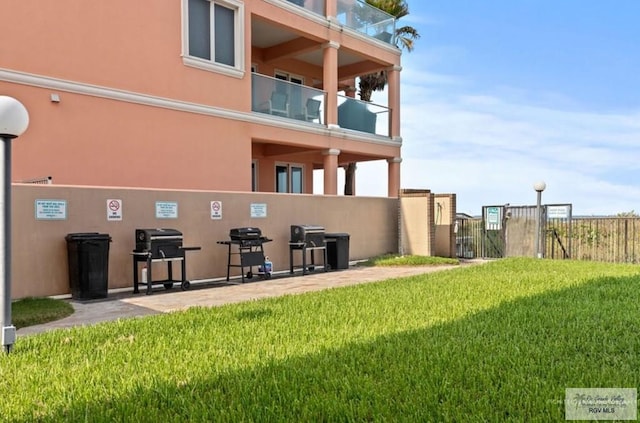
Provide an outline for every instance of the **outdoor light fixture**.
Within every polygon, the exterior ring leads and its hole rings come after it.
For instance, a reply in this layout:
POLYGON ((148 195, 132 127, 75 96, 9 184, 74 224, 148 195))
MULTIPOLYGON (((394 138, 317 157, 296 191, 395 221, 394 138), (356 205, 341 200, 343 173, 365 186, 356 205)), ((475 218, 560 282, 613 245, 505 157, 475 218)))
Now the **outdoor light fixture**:
POLYGON ((16 329, 11 323, 11 141, 25 132, 29 123, 29 115, 24 105, 14 98, 6 96, 0 96, 0 139, 4 145, 0 150, 0 166, 5 166, 0 172, 2 194, 0 196, 0 213, 3 213, 0 217, 0 325, 2 345, 8 354, 16 340, 16 329))
POLYGON ((546 189, 546 185, 544 181, 541 181, 534 183, 533 188, 537 192, 536 215, 535 243, 536 258, 542 258, 543 255, 541 247, 541 241, 540 237, 541 227, 541 198, 542 192, 546 189))

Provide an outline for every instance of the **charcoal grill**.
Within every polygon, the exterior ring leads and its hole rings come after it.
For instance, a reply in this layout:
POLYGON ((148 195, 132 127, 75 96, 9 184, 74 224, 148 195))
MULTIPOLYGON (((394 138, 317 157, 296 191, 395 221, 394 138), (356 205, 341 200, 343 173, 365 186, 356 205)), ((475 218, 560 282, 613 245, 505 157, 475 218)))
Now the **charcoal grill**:
POLYGON ((190 287, 190 283, 187 279, 186 274, 186 252, 191 251, 200 250, 202 247, 187 247, 183 246, 183 233, 175 229, 162 228, 158 229, 135 229, 135 249, 132 253, 133 259, 134 293, 138 293, 140 284, 147 285, 146 295, 151 295, 153 284, 163 284, 166 289, 171 289, 175 282, 179 282, 182 290, 186 290, 190 287), (153 280, 152 263, 167 262, 167 279, 155 281, 153 280), (173 262, 178 261, 181 265, 181 280, 173 280, 173 262), (139 281, 139 263, 144 263, 146 266, 146 280, 139 281))
POLYGON ((318 225, 291 225, 291 235, 289 245, 290 273, 294 274, 294 251, 300 251, 302 255, 302 272, 304 276, 309 271, 315 270, 315 250, 321 251, 323 259, 323 269, 327 272, 327 255, 325 239, 325 228, 318 225), (307 267, 307 250, 310 254, 311 264, 307 267))
POLYGON ((266 271, 267 267, 265 263, 264 247, 264 243, 271 242, 272 240, 262 235, 262 231, 258 228, 252 227, 244 227, 240 228, 232 228, 229 233, 229 240, 219 241, 217 243, 228 247, 227 275, 225 280, 230 281, 230 270, 233 266, 241 268, 242 282, 245 283, 245 268, 248 268, 246 278, 251 279, 253 276, 253 266, 259 266, 262 270, 261 275, 268 280, 271 276, 271 272, 266 271), (231 258, 237 256, 237 260, 231 258))

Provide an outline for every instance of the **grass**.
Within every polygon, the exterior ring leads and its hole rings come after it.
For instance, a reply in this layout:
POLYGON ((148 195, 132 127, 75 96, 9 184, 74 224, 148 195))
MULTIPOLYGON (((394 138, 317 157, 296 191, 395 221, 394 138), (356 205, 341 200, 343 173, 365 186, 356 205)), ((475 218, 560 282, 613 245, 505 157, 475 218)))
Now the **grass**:
POLYGON ((640 340, 636 332, 640 298, 638 266, 587 262, 522 259, 506 259, 485 264, 406 278, 212 308, 196 308, 182 312, 55 331, 19 339, 12 354, 0 355, 0 418, 13 422, 52 421, 130 422, 235 421, 424 421, 447 422, 523 421, 532 422, 564 421, 564 395, 566 387, 638 387, 640 380, 640 340))
POLYGON ((459 260, 454 258, 436 257, 429 256, 407 255, 401 256, 393 254, 390 254, 372 258, 366 261, 360 262, 359 265, 364 266, 426 266, 459 264, 459 260))
POLYGON ((12 323, 17 329, 29 326, 41 324, 61 319, 74 313, 73 307, 66 301, 49 298, 32 298, 20 299, 12 303, 12 323))

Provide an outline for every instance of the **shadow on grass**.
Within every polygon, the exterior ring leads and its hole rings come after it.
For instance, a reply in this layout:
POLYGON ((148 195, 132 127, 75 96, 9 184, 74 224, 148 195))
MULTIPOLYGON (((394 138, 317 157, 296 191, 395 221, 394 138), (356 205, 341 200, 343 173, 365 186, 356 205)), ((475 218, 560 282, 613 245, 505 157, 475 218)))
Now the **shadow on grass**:
MULTIPOLYGON (((75 404, 41 417, 42 421, 423 421, 447 422, 470 421, 564 421, 564 396, 566 387, 637 387, 640 383, 640 340, 636 335, 640 297, 636 277, 597 279, 578 287, 520 299, 452 322, 429 328, 379 337, 373 342, 350 344, 317 354, 276 361, 269 365, 193 379, 183 383, 159 381, 152 386, 139 386, 110 400, 98 397, 91 401, 75 404)), ((272 314, 267 309, 237 314, 237 320, 256 319, 272 314)))

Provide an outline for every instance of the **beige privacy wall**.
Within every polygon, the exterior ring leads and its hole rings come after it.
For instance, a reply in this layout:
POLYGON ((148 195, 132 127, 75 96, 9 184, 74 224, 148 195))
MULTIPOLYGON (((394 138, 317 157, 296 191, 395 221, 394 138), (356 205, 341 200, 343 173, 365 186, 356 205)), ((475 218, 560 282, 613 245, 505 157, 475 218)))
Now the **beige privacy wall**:
POLYGON ((456 208, 456 199, 455 194, 433 194, 430 190, 402 189, 400 193, 399 232, 400 236, 399 247, 399 253, 407 255, 416 255, 450 257, 456 257, 454 227, 456 208))
POLYGON ((433 196, 429 190, 422 190, 404 189, 400 191, 400 233, 399 252, 404 255, 420 255, 429 256, 433 255, 434 231, 432 230, 433 224, 433 196))
POLYGON ((434 194, 434 209, 433 213, 434 219, 435 241, 435 246, 434 255, 442 257, 456 257, 456 247, 454 230, 456 213, 456 198, 455 194, 434 194))
MULTIPOLYGON (((236 227, 257 226, 272 242, 264 244, 265 252, 273 262, 274 272, 289 269, 289 251, 290 225, 295 224, 311 224, 324 226, 327 232, 349 233, 350 237, 349 259, 356 260, 398 251, 398 199, 362 197, 195 191, 182 191, 15 184, 13 188, 12 219, 12 298, 69 294, 68 265, 66 235, 70 233, 92 232, 105 233, 111 236, 109 256, 109 289, 132 287, 133 276, 132 251, 135 247, 135 228, 174 228, 184 233, 184 246, 200 246, 202 250, 187 253, 187 276, 190 281, 218 278, 226 275, 227 247, 215 242, 228 239, 229 229, 236 227), (37 218, 35 206, 37 200, 53 200, 66 205, 66 216, 61 220, 37 218), (156 202, 177 203, 177 218, 156 218, 156 202), (107 221, 108 199, 121 200, 122 221, 107 221), (211 201, 219 201, 222 205, 222 219, 212 220, 211 201), (252 204, 266 211, 266 217, 251 217, 252 204)), ((154 264, 154 279, 161 278, 165 264, 154 264)), ((176 262, 174 278, 181 276, 179 266, 176 262)), ((239 268, 231 268, 232 276, 240 275, 239 268)))

